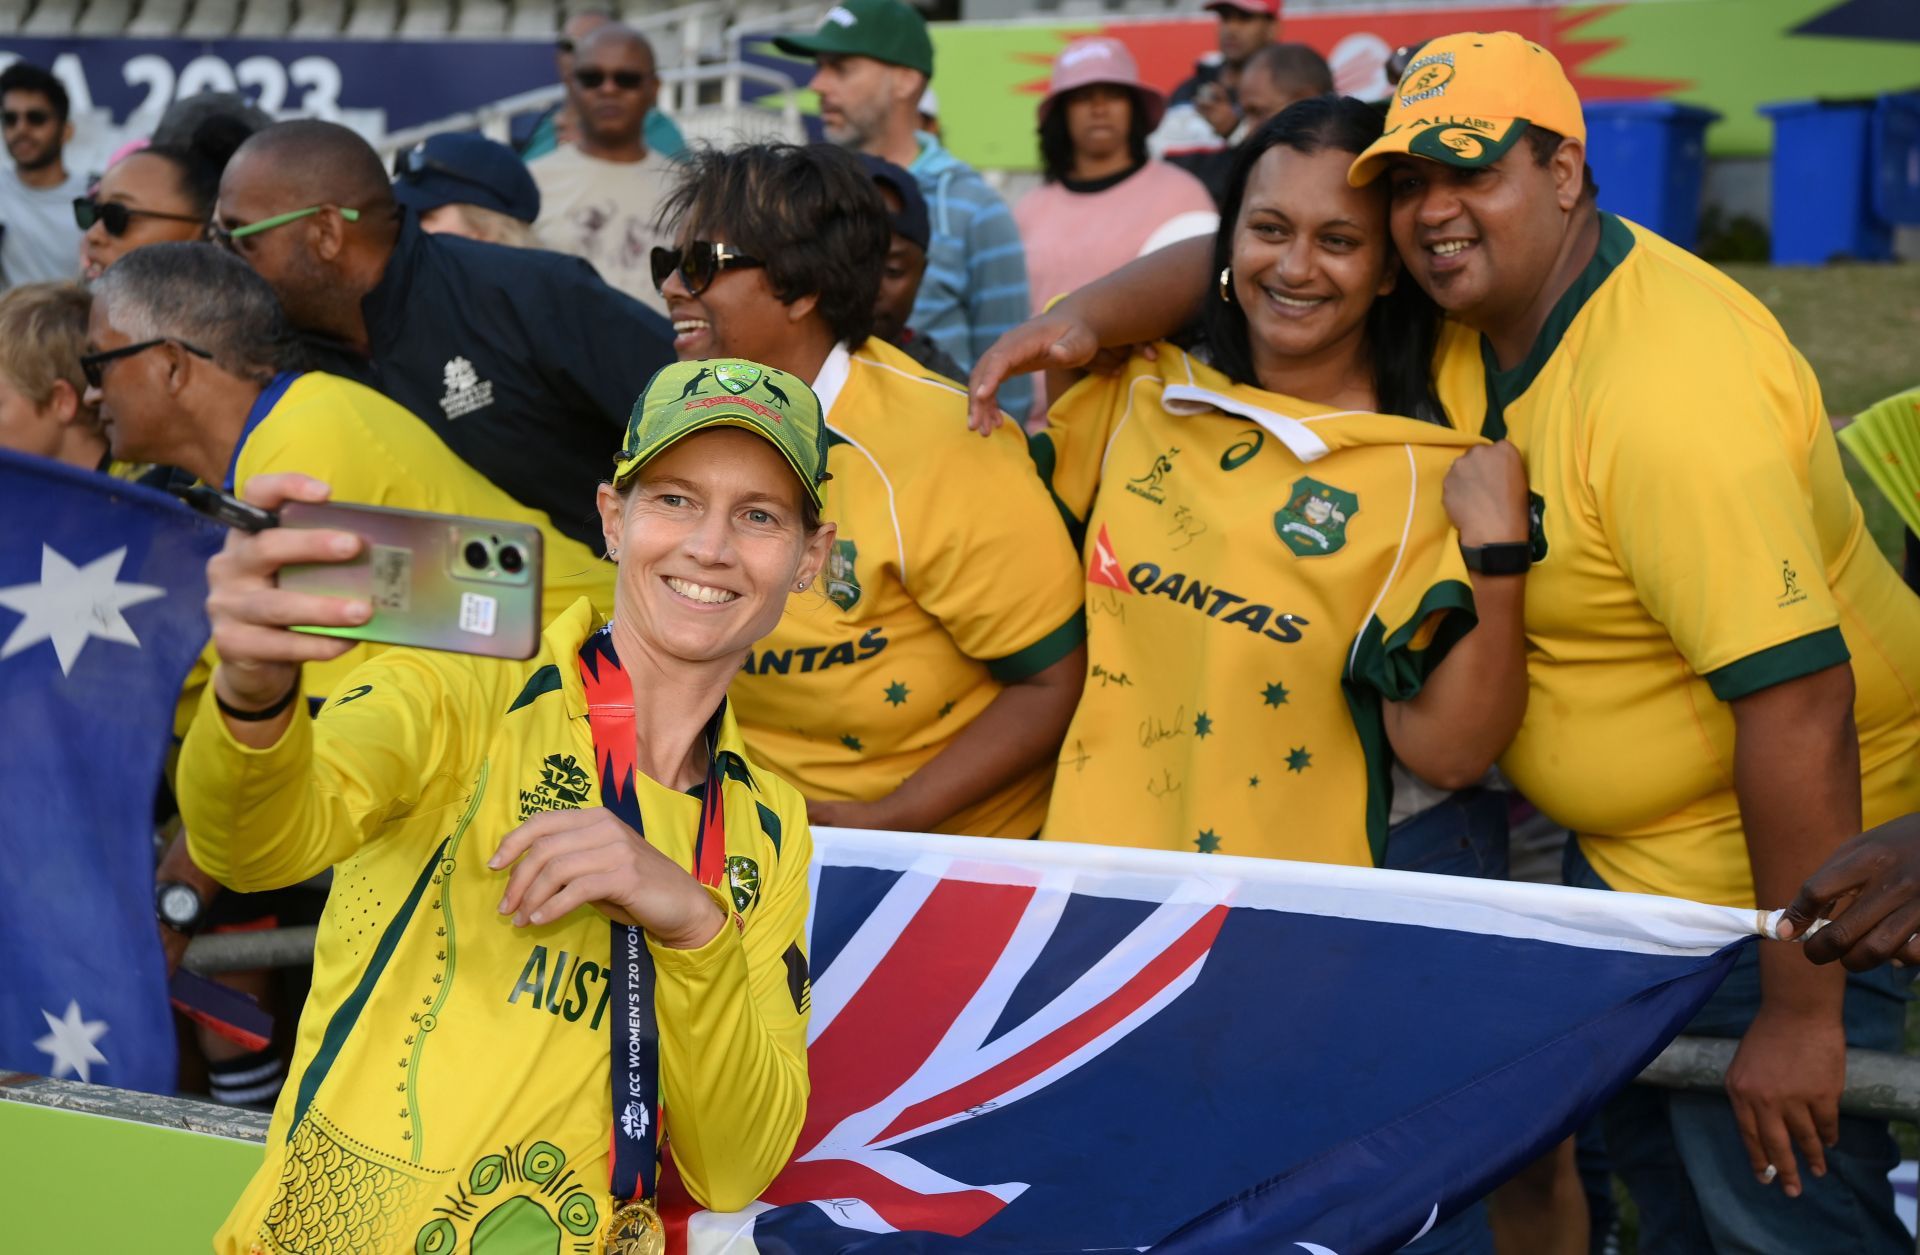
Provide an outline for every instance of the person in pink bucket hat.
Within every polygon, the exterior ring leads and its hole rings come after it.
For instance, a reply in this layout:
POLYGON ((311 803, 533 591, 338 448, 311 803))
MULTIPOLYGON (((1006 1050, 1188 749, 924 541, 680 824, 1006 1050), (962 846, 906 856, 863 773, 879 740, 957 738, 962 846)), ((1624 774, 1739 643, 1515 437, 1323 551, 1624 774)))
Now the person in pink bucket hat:
MULTIPOLYGON (((1027 255, 1031 298, 1035 313, 1056 297, 1102 277, 1143 253, 1179 239, 1213 233, 1218 221, 1212 198, 1200 181, 1181 169, 1148 158, 1146 138, 1165 113, 1165 96, 1142 81, 1132 54, 1120 40, 1095 36, 1070 43, 1055 60, 1050 85, 1038 108, 1038 138, 1045 183, 1020 200, 1014 211, 1027 255)), ((1035 405, 1033 418, 1044 423, 1044 407, 1035 405)))

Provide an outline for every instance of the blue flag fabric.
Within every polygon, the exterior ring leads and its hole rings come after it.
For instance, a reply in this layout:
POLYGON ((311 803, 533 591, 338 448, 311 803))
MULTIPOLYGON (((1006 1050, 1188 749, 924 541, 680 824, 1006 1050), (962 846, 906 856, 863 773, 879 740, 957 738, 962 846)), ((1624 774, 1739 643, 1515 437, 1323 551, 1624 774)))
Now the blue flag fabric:
POLYGON ((1395 1250, 1563 1139, 1679 1032, 1757 930, 1757 913, 1637 895, 1350 868, 1100 847, 824 830, 816 832, 809 1113, 790 1165, 750 1210, 718 1215, 666 1194, 674 1235, 690 1251, 817 1255, 826 1252, 1300 1251, 1336 1255, 1395 1250))
POLYGON ((153 907, 152 813, 181 684, 207 638, 205 564, 224 539, 222 529, 159 492, 42 459, 0 451, 0 776, 0 968, 0 1068, 141 1090, 171 1093, 175 1079, 175 1040, 153 907))

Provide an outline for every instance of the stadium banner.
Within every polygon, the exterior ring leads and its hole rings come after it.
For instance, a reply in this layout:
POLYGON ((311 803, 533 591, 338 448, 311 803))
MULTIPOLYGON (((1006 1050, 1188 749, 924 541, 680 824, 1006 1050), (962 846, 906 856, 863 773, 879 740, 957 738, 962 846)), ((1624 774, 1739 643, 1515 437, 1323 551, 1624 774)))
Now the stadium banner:
MULTIPOLYGON (((812 872, 810 1106, 793 1161, 759 1202, 741 1213, 700 1212, 669 1175, 664 1191, 672 1250, 690 1255, 1047 1252, 1149 1248, 1177 1252, 1301 1249, 1350 1255, 1394 1249, 1560 1140, 1673 1037, 1766 919, 1747 911, 1634 895, 1197 854, 821 829, 812 872)), ((20 1249, 52 1249, 99 1195, 89 1164, 133 1161, 166 1201, 161 1250, 203 1242, 260 1162, 258 1146, 0 1101, 0 1144, 35 1147, 32 1168, 0 1176, 7 1237, 42 1236, 20 1249)))
POLYGON ((0 864, 0 971, 0 1068, 155 1092, 170 1092, 175 1084, 175 1035, 154 908, 153 812, 181 685, 207 640, 205 563, 224 540, 224 529, 158 491, 36 457, 0 451, 0 655, 0 797, 0 864))
MULTIPOLYGON (((1372 99, 1385 97, 1385 61, 1395 46, 1463 29, 1513 29, 1548 46, 1563 61, 1582 97, 1591 100, 1671 99, 1715 109, 1724 118, 1707 132, 1714 156, 1758 156, 1771 149, 1771 130, 1755 106, 1781 100, 1863 96, 1914 88, 1920 45, 1920 7, 1872 0, 1630 0, 1620 3, 1401 5, 1357 2, 1285 18, 1281 37, 1309 44, 1330 59, 1340 90, 1372 99)), ((172 101, 204 90, 239 90, 273 114, 319 116, 346 122, 376 141, 387 133, 436 121, 555 82, 551 41, 463 38, 210 39, 0 35, 0 64, 18 57, 54 69, 74 97, 79 149, 96 169, 124 139, 145 135, 172 101)), ((1148 81, 1168 90, 1191 74, 1195 61, 1215 47, 1215 20, 1198 15, 1170 20, 938 23, 932 27, 943 129, 950 149, 977 167, 1014 170, 1038 168, 1034 113, 1054 56, 1073 39, 1104 33, 1128 44, 1148 81)), ((805 83, 808 69, 772 50, 770 33, 747 39, 744 56, 805 83)), ((743 99, 765 99, 765 86, 744 83, 743 99)))

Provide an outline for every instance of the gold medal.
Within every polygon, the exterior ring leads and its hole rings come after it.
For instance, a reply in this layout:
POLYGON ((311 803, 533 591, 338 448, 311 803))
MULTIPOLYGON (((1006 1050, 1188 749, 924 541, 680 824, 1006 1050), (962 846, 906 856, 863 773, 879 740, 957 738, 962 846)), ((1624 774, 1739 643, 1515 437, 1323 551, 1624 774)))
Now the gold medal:
POLYGON ((649 1203, 639 1199, 622 1203, 615 1211, 608 1225, 604 1244, 607 1255, 664 1255, 666 1244, 664 1227, 658 1211, 649 1203))

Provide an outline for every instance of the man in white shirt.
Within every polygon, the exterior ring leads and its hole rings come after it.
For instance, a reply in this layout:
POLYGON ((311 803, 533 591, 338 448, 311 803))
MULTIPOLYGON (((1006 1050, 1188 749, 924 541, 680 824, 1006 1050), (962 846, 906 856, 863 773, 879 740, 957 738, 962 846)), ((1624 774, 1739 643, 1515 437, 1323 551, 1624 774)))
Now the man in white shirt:
POLYGON ((12 169, 0 173, 0 286, 73 279, 79 277, 81 232, 74 216, 73 201, 87 192, 84 172, 69 172, 63 162, 63 146, 72 138, 68 92, 55 76, 41 68, 18 61, 0 73, 0 129, 13 162, 12 169))
POLYGON ((649 150, 644 139, 645 118, 657 98, 659 84, 653 51, 645 38, 628 27, 610 23, 591 32, 578 43, 567 91, 578 123, 578 138, 528 165, 540 190, 542 208, 534 229, 545 247, 587 258, 607 282, 664 314, 666 305, 652 282, 650 255, 654 246, 671 243, 658 229, 657 210, 677 179, 671 159, 649 150))

